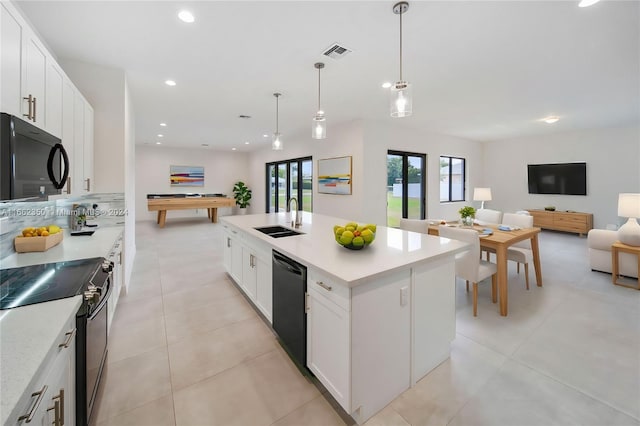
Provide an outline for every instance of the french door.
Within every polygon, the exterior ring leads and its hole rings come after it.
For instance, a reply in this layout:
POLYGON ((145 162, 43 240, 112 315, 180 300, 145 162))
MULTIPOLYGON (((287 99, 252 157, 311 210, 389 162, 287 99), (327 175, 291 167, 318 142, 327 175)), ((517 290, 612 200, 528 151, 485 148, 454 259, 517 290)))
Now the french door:
POLYGON ((298 200, 298 209, 309 212, 312 212, 312 196, 313 164, 311 156, 297 159, 285 160, 266 164, 266 207, 265 211, 269 213, 286 211, 288 202, 292 196, 298 200))
POLYGON ((426 215, 426 154, 389 150, 387 157, 387 227, 399 227, 400 218, 425 219, 426 215))

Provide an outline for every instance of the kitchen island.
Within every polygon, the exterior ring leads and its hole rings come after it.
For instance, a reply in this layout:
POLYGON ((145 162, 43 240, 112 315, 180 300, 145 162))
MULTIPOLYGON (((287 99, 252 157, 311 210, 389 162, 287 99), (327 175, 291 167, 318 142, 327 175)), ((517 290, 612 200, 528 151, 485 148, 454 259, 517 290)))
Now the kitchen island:
POLYGON ((306 314, 306 366, 328 390, 345 411, 361 424, 449 357, 450 343, 455 334, 455 254, 465 250, 467 245, 461 242, 382 226, 378 226, 375 241, 363 250, 353 251, 347 249, 334 242, 333 225, 344 225, 348 220, 304 212, 302 216, 302 225, 295 230, 302 234, 275 239, 253 228, 279 225, 292 229, 290 213, 226 216, 220 219, 225 229, 223 242, 224 262, 227 271, 266 319, 271 322, 273 291, 271 254, 274 250, 307 267, 307 291, 300 303, 306 314))

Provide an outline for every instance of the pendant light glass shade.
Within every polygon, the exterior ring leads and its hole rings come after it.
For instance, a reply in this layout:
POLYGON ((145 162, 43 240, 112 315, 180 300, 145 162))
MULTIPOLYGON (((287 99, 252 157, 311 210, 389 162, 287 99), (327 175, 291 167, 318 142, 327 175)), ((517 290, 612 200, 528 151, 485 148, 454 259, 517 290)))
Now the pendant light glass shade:
POLYGON ((278 100, 281 95, 280 93, 274 93, 274 97, 276 97, 276 130, 272 137, 272 150, 277 150, 275 151, 283 150, 283 145, 282 136, 279 132, 279 104, 278 100))
POLYGON ((326 120, 323 111, 318 111, 318 112, 312 121, 312 139, 326 139, 326 120))
POLYGON ((391 116, 399 118, 409 116, 412 114, 412 97, 411 84, 404 81, 399 81, 390 88, 390 106, 391 116))
POLYGON ((399 62, 400 78, 390 89, 390 113, 392 117, 397 118, 406 117, 412 115, 412 97, 411 84, 403 80, 402 73, 402 20, 402 15, 408 10, 409 6, 408 1, 397 2, 393 7, 393 13, 399 15, 400 25, 400 35, 399 39, 400 43, 399 54, 399 62))
POLYGON ((324 63, 315 63, 314 66, 318 71, 318 109, 316 114, 312 121, 312 138, 318 140, 326 138, 326 121, 324 113, 321 108, 320 103, 320 70, 324 67, 324 63))

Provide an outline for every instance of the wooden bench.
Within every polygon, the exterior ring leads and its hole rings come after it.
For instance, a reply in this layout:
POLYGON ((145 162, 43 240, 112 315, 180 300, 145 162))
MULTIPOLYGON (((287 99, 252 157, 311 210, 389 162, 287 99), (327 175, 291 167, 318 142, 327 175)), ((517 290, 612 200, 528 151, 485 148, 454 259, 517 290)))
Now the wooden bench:
POLYGON ((181 198, 152 198, 148 199, 148 211, 157 211, 157 222, 162 229, 165 226, 167 210, 178 210, 206 208, 208 213, 208 217, 212 223, 217 223, 217 208, 222 207, 232 207, 236 204, 234 199, 221 197, 185 197, 181 198))

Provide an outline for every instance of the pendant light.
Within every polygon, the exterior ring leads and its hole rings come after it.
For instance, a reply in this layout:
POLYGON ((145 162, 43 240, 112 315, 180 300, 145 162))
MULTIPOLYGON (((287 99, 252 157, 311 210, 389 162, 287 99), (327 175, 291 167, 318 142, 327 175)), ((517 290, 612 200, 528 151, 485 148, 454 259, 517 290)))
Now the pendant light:
POLYGON ((273 95, 276 99, 276 130, 272 138, 272 150, 283 150, 282 136, 279 132, 278 122, 279 118, 279 97, 282 95, 279 93, 274 93, 273 95))
POLYGON ((393 7, 393 13, 399 15, 400 23, 400 63, 400 78, 390 89, 390 101, 391 117, 406 117, 412 115, 412 101, 411 86, 408 82, 403 80, 402 75, 402 15, 408 10, 409 6, 408 2, 403 1, 396 3, 393 7))
POLYGON ((326 122, 324 112, 321 108, 320 99, 320 73, 322 68, 324 68, 324 63, 315 63, 314 66, 318 71, 318 109, 316 114, 312 122, 312 139, 326 139, 326 122))

